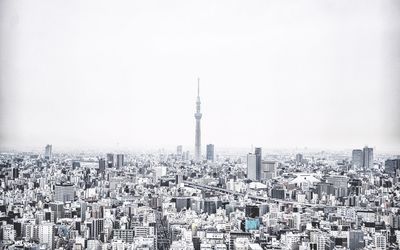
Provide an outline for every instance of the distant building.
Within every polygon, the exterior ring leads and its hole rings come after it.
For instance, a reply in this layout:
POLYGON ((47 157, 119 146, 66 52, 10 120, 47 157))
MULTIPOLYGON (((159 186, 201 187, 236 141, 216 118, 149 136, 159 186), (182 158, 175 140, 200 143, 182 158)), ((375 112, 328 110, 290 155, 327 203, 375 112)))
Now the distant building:
POLYGON ((116 155, 117 159, 116 167, 119 168, 120 168, 125 165, 124 160, 124 154, 118 154, 116 155))
POLYGON ((352 152, 352 163, 353 167, 357 168, 361 168, 363 165, 363 151, 359 149, 354 149, 352 152))
POLYGON ((262 179, 267 180, 269 180, 276 177, 277 175, 276 170, 277 172, 277 163, 274 161, 262 161, 262 179))
POLYGON ((52 158, 52 145, 48 144, 47 146, 46 144, 45 151, 44 155, 45 159, 51 160, 52 158))
POLYGON ((206 159, 209 161, 214 162, 214 145, 212 144, 208 144, 206 147, 206 159))
POLYGON ((247 156, 247 178, 252 180, 256 180, 257 176, 256 161, 256 155, 249 153, 247 156))
POLYGON ((370 148, 366 146, 366 147, 363 148, 363 166, 364 170, 371 169, 373 166, 373 148, 370 148))
POLYGON ((296 163, 297 165, 301 165, 303 162, 303 155, 298 153, 297 155, 296 153, 296 163))
POLYGON ((106 162, 104 158, 100 158, 99 161, 99 173, 103 173, 105 172, 106 162))
POLYGON ((261 147, 257 147, 255 148, 256 162, 256 180, 261 180, 261 172, 262 156, 262 149, 261 147))
POLYGON ((385 162, 385 173, 387 173, 391 176, 393 177, 397 177, 399 175, 400 169, 400 158, 398 159, 387 159, 385 162))
POLYGON ((114 154, 110 153, 109 152, 106 156, 107 163, 107 167, 111 168, 114 167, 114 154))
POLYGON ((72 184, 56 184, 55 189, 55 194, 54 201, 59 201, 63 202, 72 201, 74 200, 74 188, 72 184))
POLYGON ((177 148, 177 154, 178 156, 182 156, 183 152, 183 146, 182 145, 178 145, 177 148))
POLYGON ((187 150, 184 154, 184 160, 188 161, 189 159, 190 161, 190 152, 188 151, 187 150))

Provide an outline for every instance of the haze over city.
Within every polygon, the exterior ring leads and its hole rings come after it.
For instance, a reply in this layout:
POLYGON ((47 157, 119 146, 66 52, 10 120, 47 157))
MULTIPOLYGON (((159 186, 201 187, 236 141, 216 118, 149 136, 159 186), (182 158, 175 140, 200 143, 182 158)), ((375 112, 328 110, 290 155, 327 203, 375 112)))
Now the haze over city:
POLYGON ((399 91, 399 4, 395 1, 291 1, 285 2, 257 1, 243 5, 237 1, 212 2, 208 1, 141 2, 121 1, 115 4, 107 1, 46 1, 41 5, 28 1, 0 1, 1 26, 0 47, 2 58, 0 63, 1 73, 0 144, 1 148, 41 148, 49 142, 57 148, 140 148, 175 147, 178 143, 194 148, 194 118, 197 77, 200 77, 202 102, 202 141, 224 147, 248 147, 258 145, 268 148, 283 148, 306 147, 342 149, 367 145, 378 149, 398 153, 400 148, 399 91))

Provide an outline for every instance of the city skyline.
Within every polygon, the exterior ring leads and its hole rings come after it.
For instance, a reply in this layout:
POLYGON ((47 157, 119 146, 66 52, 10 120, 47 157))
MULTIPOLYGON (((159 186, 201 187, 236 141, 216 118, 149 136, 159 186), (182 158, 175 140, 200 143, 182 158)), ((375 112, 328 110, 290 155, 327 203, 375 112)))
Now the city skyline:
POLYGON ((40 148, 49 142, 60 148, 172 148, 179 144, 190 146, 193 151, 193 96, 196 87, 193 83, 198 75, 202 78, 202 110, 207 114, 202 123, 202 142, 215 144, 217 148, 250 148, 251 144, 269 148, 300 148, 349 149, 365 145, 384 151, 398 153, 400 145, 397 53, 399 17, 395 2, 356 1, 349 3, 306 1, 291 8, 293 3, 272 3, 256 2, 243 8, 234 3, 192 4, 184 5, 179 10, 166 5, 134 4, 126 2, 114 6, 97 0, 95 5, 73 2, 66 7, 61 2, 49 4, 45 12, 31 2, 2 1, 1 44, 2 57, 1 72, 0 148, 40 148), (362 2, 364 7, 353 11, 362 2), (146 29, 137 23, 147 23, 146 29))
POLYGON ((399 89, 398 78, 399 10, 397 2, 355 1, 348 3, 312 1, 280 3, 260 1, 242 8, 237 2, 184 4, 178 9, 168 5, 122 2, 118 6, 100 1, 85 4, 77 1, 69 3, 49 2, 46 11, 28 1, 15 2, 6 0, 1 2, 1 48, 2 54, 0 88, 0 146, 13 148, 36 147, 49 143, 68 148, 118 147, 131 148, 173 147, 178 144, 193 146, 193 99, 196 86, 194 82, 197 76, 201 76, 204 119, 202 126, 204 143, 210 141, 219 147, 248 147, 252 144, 274 148, 310 147, 315 148, 353 148, 359 145, 368 145, 384 151, 398 152, 400 146, 399 89), (146 23, 146 29, 137 23, 146 23))
POLYGON ((400 1, 396 0, 257 0, 249 2, 234 0, 211 1, 177 0, 166 1, 44 0, 40 2, 25 0, 0 0, 0 249, 61 250, 132 250, 392 250, 400 248, 400 1))

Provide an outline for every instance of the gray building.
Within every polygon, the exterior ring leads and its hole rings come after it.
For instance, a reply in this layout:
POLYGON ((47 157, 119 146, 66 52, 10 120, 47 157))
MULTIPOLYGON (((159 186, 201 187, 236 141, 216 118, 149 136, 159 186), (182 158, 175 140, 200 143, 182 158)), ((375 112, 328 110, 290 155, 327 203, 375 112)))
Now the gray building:
POLYGON ((109 153, 106 155, 107 165, 110 169, 111 168, 114 166, 114 154, 110 153, 109 153))
POLYGON ((363 249, 364 247, 364 234, 362 230, 350 230, 349 233, 348 248, 351 250, 363 249))
POLYGON ((257 147, 255 148, 256 162, 256 180, 261 180, 261 172, 262 156, 262 149, 261 147, 257 147))
POLYGON ((206 147, 206 159, 209 161, 214 162, 215 157, 214 154, 214 145, 212 144, 208 144, 206 147))
POLYGON ((104 173, 105 171, 106 163, 105 159, 101 158, 99 160, 99 173, 104 173))
POLYGON ((370 148, 366 146, 366 147, 363 148, 363 166, 364 170, 371 169, 373 166, 373 148, 370 148))
POLYGON ((125 165, 124 158, 124 154, 117 154, 116 156, 117 160, 116 165, 117 168, 120 168, 125 165))
POLYGON ((363 151, 359 149, 354 149, 352 152, 352 166, 356 168, 361 168, 363 165, 363 151))
POLYGON ((54 201, 58 201, 62 202, 73 201, 74 199, 74 188, 72 184, 67 184, 63 183, 65 184, 56 184, 55 189, 55 194, 54 201))
POLYGON ((52 145, 48 144, 47 146, 46 144, 45 151, 44 155, 45 159, 51 160, 52 158, 52 145))
POLYGON ((256 155, 249 153, 247 156, 247 178, 252 180, 256 180, 256 175, 257 177, 256 170, 256 155))

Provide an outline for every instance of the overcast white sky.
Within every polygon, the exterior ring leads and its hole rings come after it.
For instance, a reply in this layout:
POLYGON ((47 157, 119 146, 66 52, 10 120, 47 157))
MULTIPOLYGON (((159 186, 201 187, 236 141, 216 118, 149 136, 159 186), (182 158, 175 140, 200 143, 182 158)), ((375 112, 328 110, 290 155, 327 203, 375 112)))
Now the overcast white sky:
POLYGON ((127 147, 132 148, 166 147, 181 144, 194 148, 196 84, 199 76, 201 80, 202 120, 202 144, 213 143, 218 147, 248 147, 252 144, 270 148, 301 147, 346 148, 372 146, 379 150, 400 151, 400 52, 400 2, 380 0, 276 1, 114 1, 0 0, 0 73, 1 79, 0 147, 44 147, 48 142, 59 148, 127 147))

